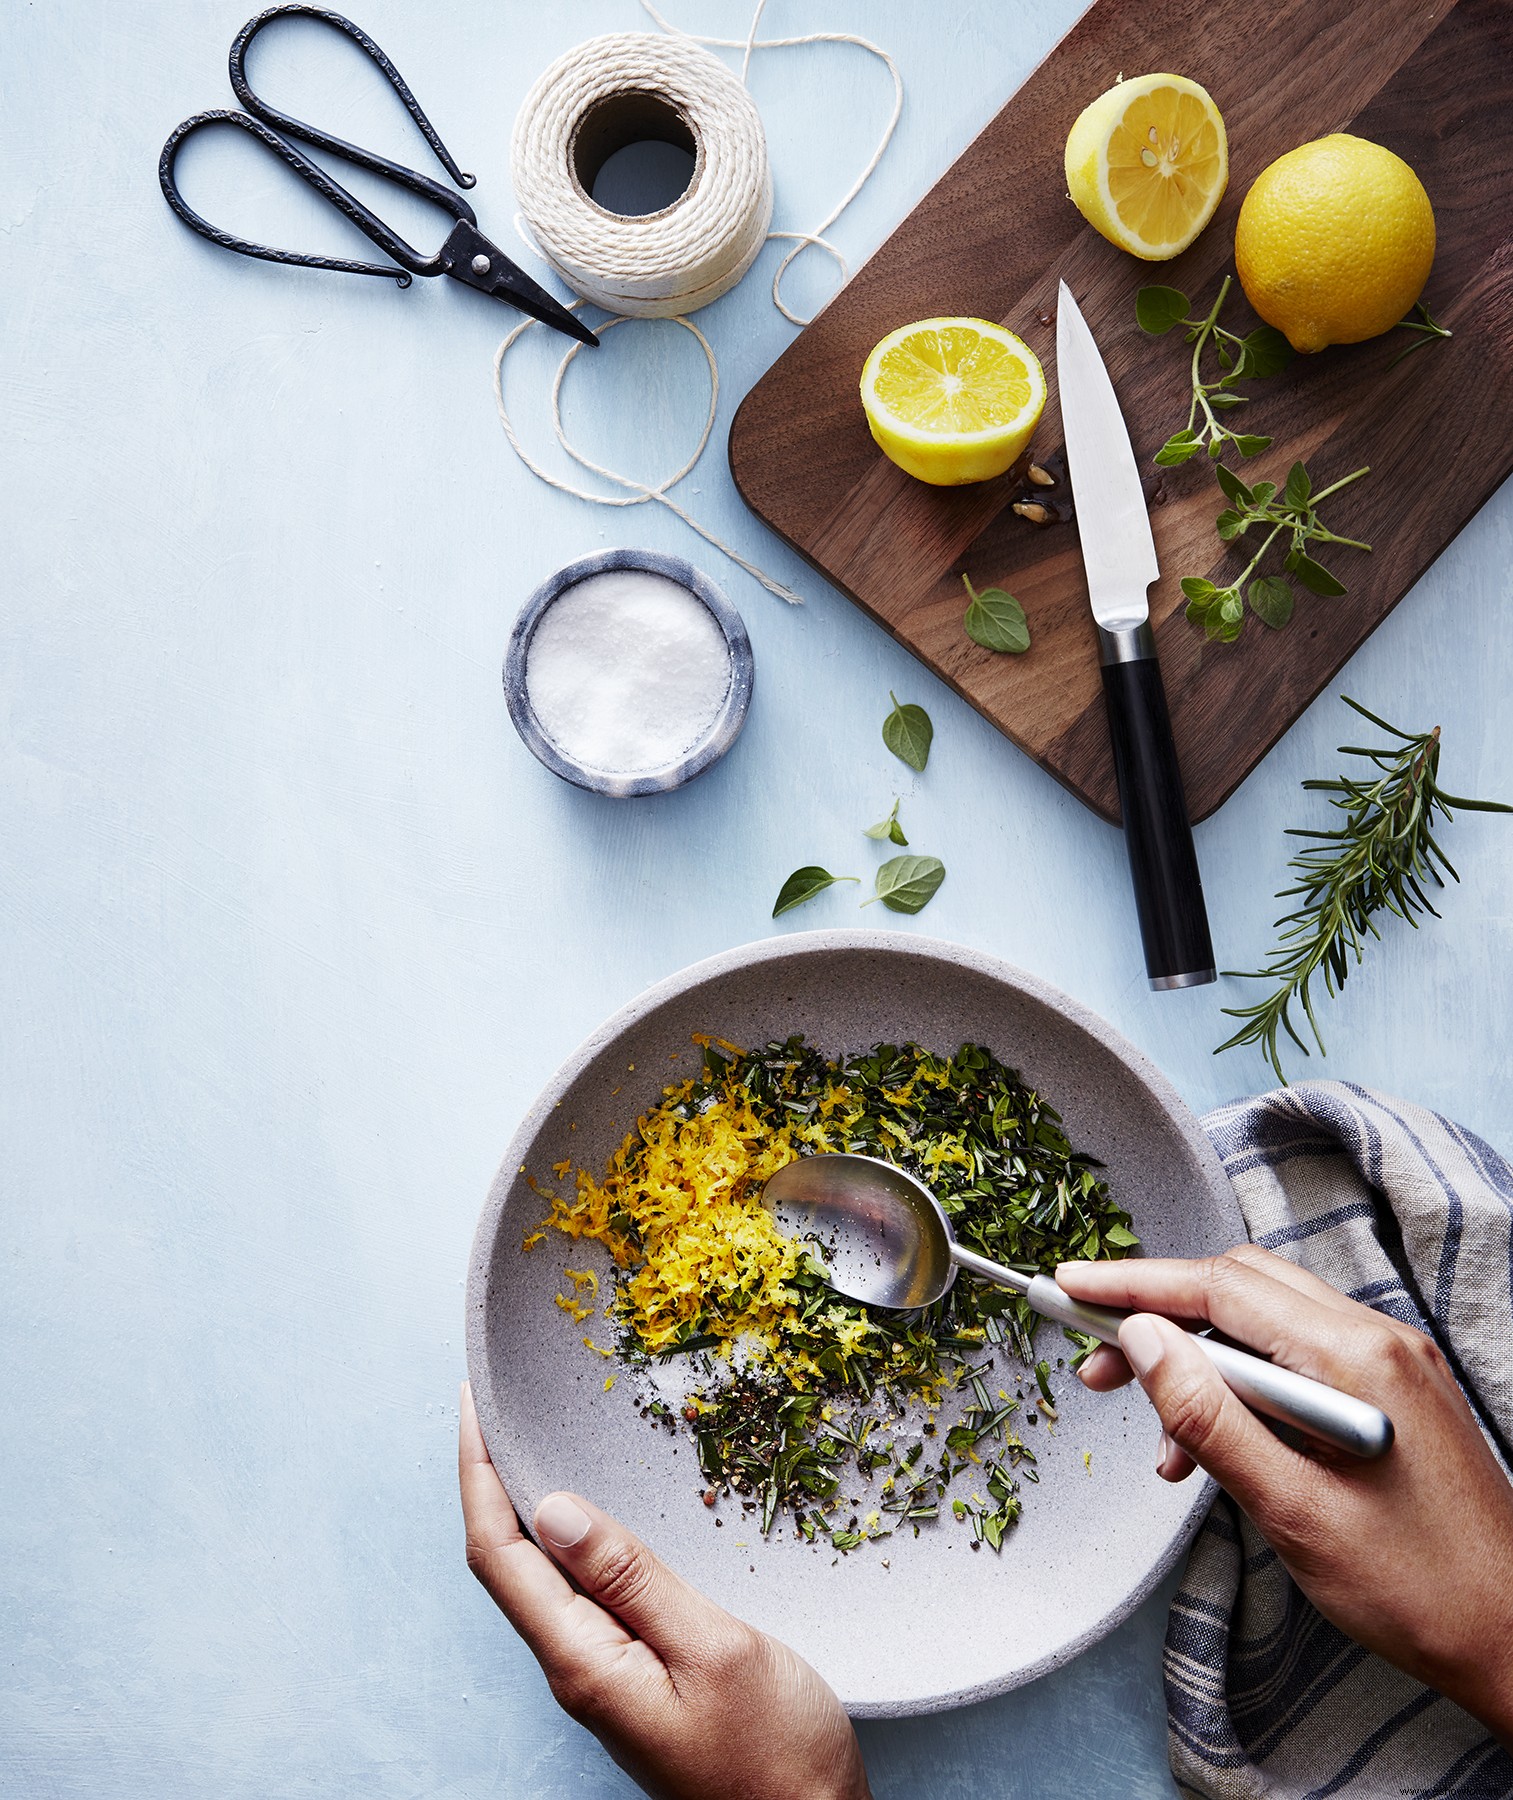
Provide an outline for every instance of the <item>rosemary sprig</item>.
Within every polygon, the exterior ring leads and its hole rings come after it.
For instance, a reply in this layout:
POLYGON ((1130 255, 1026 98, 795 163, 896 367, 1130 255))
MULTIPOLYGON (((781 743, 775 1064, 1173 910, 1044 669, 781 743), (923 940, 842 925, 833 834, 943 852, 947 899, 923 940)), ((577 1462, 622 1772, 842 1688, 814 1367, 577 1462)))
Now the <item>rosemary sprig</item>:
POLYGON ((1389 370, 1415 351, 1430 343, 1447 340, 1453 336, 1453 332, 1433 319, 1426 304, 1421 300, 1415 304, 1414 313, 1400 321, 1396 329, 1405 329, 1416 334, 1410 341, 1387 365, 1389 370))
POLYGON ((1327 543, 1369 551, 1370 544, 1334 533, 1323 524, 1317 511, 1322 502, 1370 472, 1369 467, 1360 468, 1315 494, 1304 463, 1295 462, 1279 495, 1276 484, 1265 480, 1249 487, 1221 463, 1213 472, 1230 505, 1218 515, 1215 526, 1222 541, 1235 542, 1256 526, 1267 528, 1259 548, 1236 579, 1223 588, 1203 577, 1183 577, 1181 587, 1188 600, 1185 616, 1204 628, 1209 638, 1231 643, 1241 635, 1246 619, 1245 604, 1269 626, 1277 630, 1289 622, 1296 599, 1286 574, 1252 578, 1273 543, 1284 531, 1291 534, 1283 568, 1310 592, 1326 596, 1341 596, 1348 590, 1331 572, 1307 552, 1306 545, 1327 543))
POLYGON ((1276 375, 1288 366, 1294 353, 1284 335, 1266 324, 1241 337, 1218 324, 1218 318, 1234 279, 1226 275, 1211 310, 1201 320, 1189 317, 1191 302, 1182 291, 1163 286, 1144 286, 1136 296, 1137 322, 1148 335, 1162 335, 1180 325, 1193 345, 1190 370, 1191 396, 1187 425, 1170 436, 1153 459, 1160 466, 1180 465, 1205 450, 1216 463, 1227 444, 1233 444, 1243 458, 1253 457, 1271 446, 1271 436, 1232 432, 1219 419, 1216 413, 1244 405, 1250 397, 1235 391, 1237 381, 1276 375), (1203 351, 1212 345, 1223 373, 1215 380, 1205 380, 1202 367, 1203 351))
POLYGON ((1291 1005, 1300 1003, 1321 1056, 1326 1051, 1309 993, 1310 981, 1322 970, 1326 992, 1334 997, 1346 981, 1352 955, 1357 965, 1363 960, 1367 937, 1379 938, 1376 916, 1388 911, 1417 927, 1419 913, 1439 916, 1423 886, 1427 879, 1443 889, 1445 874, 1460 879, 1433 836, 1437 814, 1451 820, 1455 809, 1509 813, 1513 806, 1450 796, 1437 784, 1441 728, 1415 735, 1399 730, 1343 694, 1343 702, 1398 742, 1382 747, 1340 746, 1340 754, 1363 758, 1379 773, 1373 776, 1304 781, 1303 789, 1328 793, 1344 821, 1332 831, 1293 829, 1287 835, 1313 840, 1289 865, 1302 879, 1276 896, 1280 899, 1300 898, 1299 908, 1276 921, 1280 939, 1265 969, 1225 973, 1275 983, 1273 993, 1250 1007, 1222 1009, 1244 1023, 1214 1054, 1244 1044, 1257 1043, 1284 1086, 1287 1079, 1280 1060, 1279 1033, 1284 1030, 1304 1055, 1311 1054, 1290 1017, 1291 1005))

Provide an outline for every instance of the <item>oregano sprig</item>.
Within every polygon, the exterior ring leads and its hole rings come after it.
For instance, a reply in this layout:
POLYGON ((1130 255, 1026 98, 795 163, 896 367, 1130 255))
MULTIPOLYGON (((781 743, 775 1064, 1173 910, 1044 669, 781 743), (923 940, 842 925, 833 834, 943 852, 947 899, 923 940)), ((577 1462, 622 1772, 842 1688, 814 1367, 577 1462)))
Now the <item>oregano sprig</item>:
POLYGON ((1191 302, 1182 291, 1163 286, 1146 286, 1136 296, 1136 320, 1147 335, 1161 335, 1181 325, 1193 347, 1191 359, 1191 397, 1187 425, 1169 437, 1154 459, 1158 466, 1180 465, 1204 451, 1217 463, 1227 444, 1233 444, 1243 458, 1253 457, 1271 446, 1272 438, 1264 435, 1232 432, 1216 414, 1247 404, 1250 396, 1237 392, 1234 384, 1242 380, 1270 377, 1286 369, 1294 351, 1282 333, 1265 324, 1242 336, 1218 325, 1218 318, 1234 279, 1226 275, 1211 310, 1201 320, 1190 317, 1191 302), (1222 373, 1216 380, 1205 380, 1202 367, 1203 352, 1212 345, 1222 373))
POLYGON ((1511 813, 1513 806, 1450 796, 1437 784, 1441 728, 1419 734, 1404 733, 1343 694, 1343 702, 1397 742, 1381 747, 1340 746, 1340 754, 1367 760, 1375 774, 1304 781, 1303 789, 1327 793, 1344 819, 1334 830, 1292 829, 1288 834, 1311 842, 1289 865, 1301 879, 1276 897, 1299 900, 1298 908, 1276 921, 1280 938, 1265 968, 1224 973, 1273 984, 1273 991, 1252 1006, 1222 1009, 1243 1024, 1214 1054, 1244 1044, 1256 1043, 1285 1086, 1287 1079, 1280 1060, 1280 1033, 1284 1031, 1305 1056, 1310 1053, 1289 1012, 1300 1004, 1320 1054, 1326 1051, 1310 995, 1310 982, 1322 971, 1325 990, 1332 998, 1342 988, 1353 962, 1362 963, 1367 937, 1380 938, 1376 918, 1389 912, 1417 927, 1420 914, 1439 916, 1423 885, 1428 881, 1443 889, 1445 876, 1460 879, 1434 837, 1437 816, 1450 821, 1455 810, 1511 813))
POLYGON ((1400 321, 1396 329, 1405 329, 1416 334, 1410 341, 1387 365, 1389 370, 1415 351, 1429 344, 1450 339, 1453 335, 1451 330, 1442 326, 1434 320, 1426 304, 1421 300, 1416 302, 1412 313, 1400 321))
POLYGON ((899 821, 898 815, 901 802, 900 797, 895 797, 891 812, 886 818, 865 829, 864 834, 868 838, 881 841, 890 841, 897 846, 907 848, 908 840, 899 821))
POLYGON ((1268 626, 1278 630, 1290 620, 1296 600, 1289 576, 1313 593, 1330 597, 1346 594, 1345 585, 1307 550, 1309 545, 1330 544, 1370 551, 1370 544, 1332 532, 1319 518, 1319 504, 1371 471, 1364 466, 1316 493, 1304 463, 1294 463, 1280 492, 1274 482, 1260 481, 1249 487, 1222 463, 1215 465, 1215 476, 1229 504, 1215 520, 1219 538, 1230 544, 1260 526, 1266 533, 1242 572, 1225 587, 1203 577, 1183 577, 1181 587, 1188 600, 1185 616, 1205 629, 1208 638, 1230 643, 1239 637, 1246 621, 1246 604, 1268 626), (1286 574, 1256 575, 1257 569, 1275 541, 1285 533, 1290 537, 1283 564, 1286 574))

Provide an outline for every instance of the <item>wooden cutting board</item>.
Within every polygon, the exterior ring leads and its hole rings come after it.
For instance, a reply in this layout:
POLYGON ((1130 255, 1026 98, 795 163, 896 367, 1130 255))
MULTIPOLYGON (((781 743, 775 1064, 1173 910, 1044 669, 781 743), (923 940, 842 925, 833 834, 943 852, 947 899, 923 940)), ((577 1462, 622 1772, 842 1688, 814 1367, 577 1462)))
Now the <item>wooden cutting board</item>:
MULTIPOLYGON (((1034 528, 1009 510, 1022 477, 951 490, 926 487, 887 463, 870 440, 856 392, 864 356, 889 329, 918 318, 952 313, 998 319, 1023 336, 1045 363, 1051 392, 1032 450, 1042 461, 1062 445, 1053 355, 1057 278, 1067 279, 1105 354, 1146 480, 1162 576, 1150 596, 1191 816, 1204 818, 1235 788, 1513 467, 1513 4, 1504 0, 1321 0, 1099 0, 880 249, 749 393, 731 426, 730 461, 736 484, 753 510, 1031 756, 1104 817, 1119 815, 1075 523, 1034 528), (1350 591, 1344 599, 1301 595, 1291 624, 1273 633, 1252 618, 1239 644, 1211 646, 1182 615, 1181 576, 1231 580, 1244 564, 1213 533, 1222 501, 1206 459, 1161 472, 1150 458, 1188 413, 1188 350, 1179 332, 1152 340, 1134 323, 1135 290, 1152 281, 1182 288, 1204 313, 1233 262, 1235 216, 1255 175, 1288 148, 1339 129, 1393 148, 1419 172, 1435 208, 1439 245, 1425 300, 1454 334, 1388 367, 1411 338, 1406 332, 1296 360, 1283 376, 1251 384, 1252 403, 1228 415, 1235 428, 1273 436, 1272 450, 1240 466, 1246 479, 1283 479, 1292 460, 1305 458, 1317 488, 1366 463, 1373 469, 1325 514, 1332 530, 1371 542, 1373 554, 1339 550, 1327 560, 1350 591), (1227 120, 1230 186, 1214 220, 1190 250, 1168 264, 1142 264, 1098 238, 1067 200, 1061 156, 1068 129, 1084 105, 1119 76, 1172 68, 1203 82, 1227 120), (1004 585, 1025 604, 1034 637, 1026 655, 993 655, 964 636, 962 570, 978 585, 1004 585)), ((1238 331, 1256 323, 1236 283, 1222 321, 1238 331)))

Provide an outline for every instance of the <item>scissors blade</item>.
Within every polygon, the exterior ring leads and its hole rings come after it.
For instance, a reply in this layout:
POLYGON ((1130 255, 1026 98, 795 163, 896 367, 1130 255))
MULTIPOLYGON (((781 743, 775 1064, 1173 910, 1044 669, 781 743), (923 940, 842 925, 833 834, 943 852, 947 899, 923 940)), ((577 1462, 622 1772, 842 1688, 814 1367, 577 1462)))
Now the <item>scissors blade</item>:
POLYGON ((600 340, 593 332, 467 221, 459 221, 440 251, 440 262, 446 273, 484 293, 501 300, 554 329, 586 345, 597 346, 600 340))

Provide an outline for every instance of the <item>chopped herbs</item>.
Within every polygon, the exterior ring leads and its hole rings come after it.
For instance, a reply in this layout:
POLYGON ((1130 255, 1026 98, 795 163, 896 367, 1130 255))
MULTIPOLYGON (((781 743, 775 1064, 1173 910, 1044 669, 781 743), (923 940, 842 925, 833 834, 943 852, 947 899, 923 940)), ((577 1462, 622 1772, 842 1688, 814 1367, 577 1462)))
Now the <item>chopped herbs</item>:
POLYGON ((698 1498, 710 1509, 733 1502, 764 1534, 781 1525, 842 1555, 904 1530, 914 1535, 949 1511, 995 1552, 1020 1512, 1022 1483, 1039 1481, 1035 1455, 1014 1429, 1023 1405, 1003 1387, 1009 1357, 1034 1372, 1040 1412, 1055 1419, 1050 1359, 1033 1360, 1036 1317, 1015 1293, 962 1280, 934 1305, 908 1313, 872 1309, 834 1293, 807 1245, 783 1235, 759 1201, 767 1178, 795 1155, 843 1150, 890 1160, 932 1187, 963 1243, 998 1260, 1048 1271, 1063 1259, 1124 1255, 1138 1240, 1087 1156, 1072 1149, 1056 1112, 984 1048, 968 1044, 947 1058, 911 1045, 877 1045, 867 1053, 832 1062, 798 1036, 750 1051, 704 1037, 701 1074, 669 1089, 620 1146, 602 1180, 579 1170, 575 1198, 551 1197, 551 1226, 601 1243, 614 1259, 613 1293, 604 1312, 620 1333, 617 1356, 651 1382, 668 1363, 687 1372, 686 1396, 674 1407, 650 1397, 641 1412, 655 1428, 691 1432, 698 1453, 698 1498), (949 1492, 966 1475, 972 1500, 949 1492))

